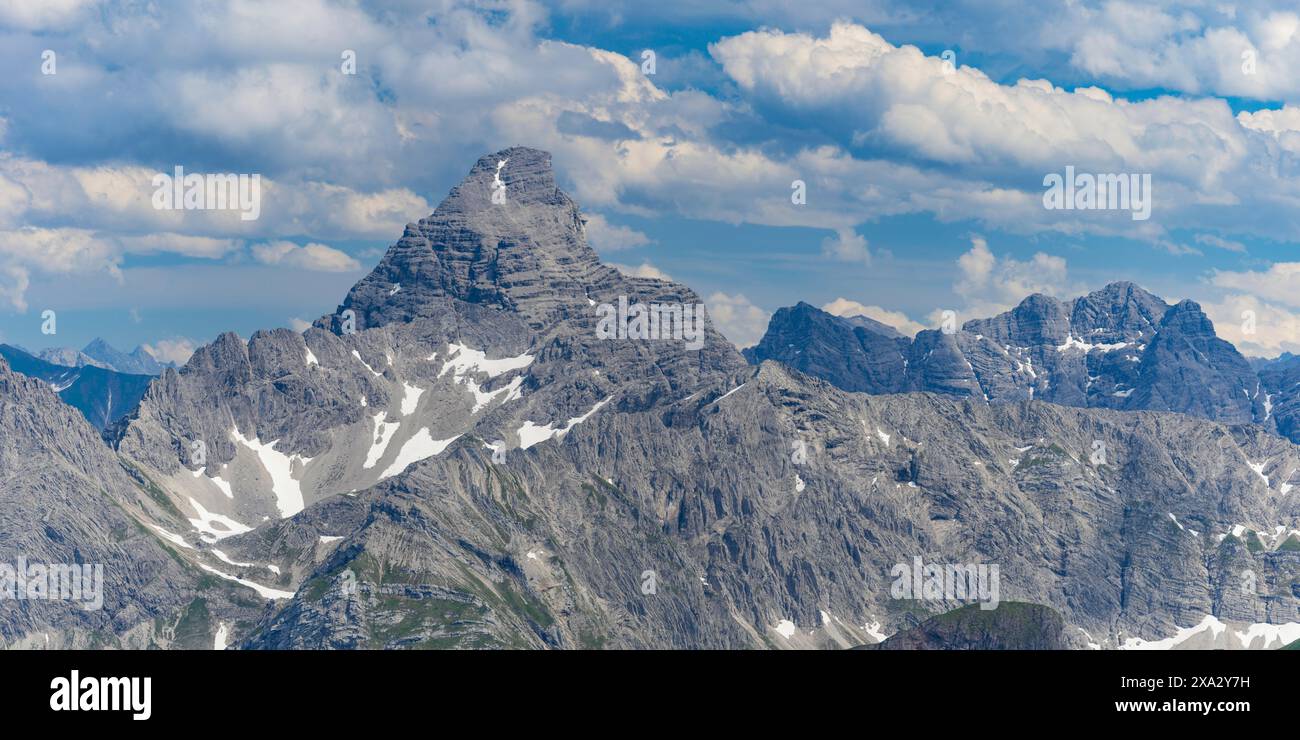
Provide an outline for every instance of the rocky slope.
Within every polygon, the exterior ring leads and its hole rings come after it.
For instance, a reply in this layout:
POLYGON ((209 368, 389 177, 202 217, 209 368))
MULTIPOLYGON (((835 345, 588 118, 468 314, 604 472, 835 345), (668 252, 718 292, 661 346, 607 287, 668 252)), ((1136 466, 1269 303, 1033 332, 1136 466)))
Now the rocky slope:
POLYGON ((1256 366, 1266 415, 1273 420, 1279 433, 1293 440, 1300 440, 1300 358, 1284 356, 1276 361, 1261 363, 1256 366))
MULTIPOLYGON (((1295 622, 1299 557, 1287 548, 1297 515, 1291 480, 1300 462, 1294 446, 1253 426, 1227 426, 1186 416, 1077 409, 1015 399, 1014 371, 989 386, 1004 404, 915 393, 886 396, 847 393, 770 362, 753 369, 712 329, 697 352, 680 340, 599 339, 594 331, 599 304, 698 301, 686 287, 626 276, 602 265, 586 244, 578 207, 556 187, 546 154, 517 148, 483 158, 431 216, 413 225, 335 311, 302 335, 281 331, 223 337, 157 381, 118 437, 120 451, 165 488, 191 526, 178 532, 198 561, 293 597, 238 638, 245 647, 843 647, 866 643, 960 604, 898 601, 889 592, 890 568, 919 556, 942 563, 1000 563, 1004 598, 1050 605, 1098 645, 1121 646, 1134 636, 1158 640, 1211 614, 1249 624, 1295 622), (1237 587, 1246 570, 1258 579, 1255 592, 1237 587), (507 197, 492 202, 499 178, 507 197)), ((928 386, 951 390, 970 378, 950 370, 952 357, 1021 357, 1059 378, 1140 371, 1139 345, 1151 344, 1173 309, 1122 285, 1056 311, 1047 303, 955 337, 935 332, 908 343, 867 322, 855 322, 807 355, 867 368, 870 342, 900 346, 928 386), (1075 332, 1129 349, 1112 362, 1079 345, 1075 332)), ((1185 309, 1167 330, 1195 333, 1185 309)), ((796 307, 791 320, 824 321, 809 307, 796 307)), ((1044 382, 1034 395, 1067 394, 1044 382)))
POLYGON ((327 522, 346 520, 349 528, 309 573, 291 605, 247 638, 249 647, 398 646, 839 647, 871 641, 959 603, 893 600, 890 569, 919 555, 928 562, 1000 564, 1002 599, 1052 605, 1090 642, 1109 648, 1162 639, 1213 614, 1242 625, 1296 623, 1300 583, 1296 496, 1281 491, 1276 479, 1300 467, 1295 446, 1252 427, 1231 428, 1178 415, 1084 410, 1034 402, 990 406, 936 395, 848 395, 767 362, 760 369, 656 410, 597 413, 562 439, 509 453, 500 465, 477 439, 460 440, 443 454, 347 501, 347 517, 309 515, 277 525, 273 534, 236 536, 229 546, 244 560, 276 556, 268 541, 313 542, 327 522), (791 461, 791 440, 810 445, 804 465, 791 461), (642 593, 647 571, 655 572, 656 593, 642 593), (1105 463, 1090 462, 1098 440, 1106 447, 1105 463), (1241 589, 1247 572, 1255 586, 1241 589))
POLYGON ((210 647, 221 620, 252 622, 264 605, 237 586, 209 578, 186 562, 141 522, 167 521, 171 506, 163 492, 133 478, 80 414, 60 401, 44 382, 15 373, 0 357, 0 560, 10 578, 23 572, 29 598, 19 597, 17 580, 0 584, 0 646, 33 648, 86 647, 210 647), (52 594, 29 584, 43 582, 43 577, 23 564, 39 568, 88 566, 101 568, 98 586, 92 569, 77 599, 35 598, 52 594))
POLYGON ((493 430, 487 439, 514 448, 559 435, 609 403, 615 389, 629 389, 620 402, 630 408, 648 408, 665 398, 686 395, 706 380, 745 368, 743 358, 708 324, 703 349, 691 352, 679 341, 612 341, 596 338, 596 302, 700 302, 689 289, 657 280, 629 278, 602 264, 586 243, 577 206, 555 186, 547 154, 515 148, 481 160, 431 217, 411 226, 370 274, 354 287, 338 310, 301 335, 284 330, 257 333, 246 343, 230 333, 198 351, 181 371, 167 371, 154 383, 116 442, 121 450, 178 494, 178 505, 203 522, 228 517, 223 529, 198 529, 209 540, 294 513, 325 497, 358 491, 393 476, 486 423, 493 430), (490 192, 498 175, 508 190, 505 204, 492 204, 490 192), (347 315, 354 316, 356 331, 343 325, 347 315))

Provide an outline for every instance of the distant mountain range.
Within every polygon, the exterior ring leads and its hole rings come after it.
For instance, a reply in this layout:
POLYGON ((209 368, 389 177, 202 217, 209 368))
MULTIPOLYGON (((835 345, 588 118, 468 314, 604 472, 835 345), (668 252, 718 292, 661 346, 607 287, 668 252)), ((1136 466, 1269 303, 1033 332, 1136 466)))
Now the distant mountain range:
POLYGON ((13 370, 47 382, 62 399, 79 410, 93 426, 101 430, 116 422, 135 408, 153 378, 174 364, 160 362, 141 345, 130 353, 123 353, 98 337, 80 350, 69 348, 50 348, 34 352, 12 345, 0 345, 0 356, 4 356, 13 370))
POLYGON ((122 373, 99 365, 85 364, 68 366, 47 361, 11 345, 0 344, 0 353, 14 371, 45 382, 61 399, 81 412, 94 427, 101 431, 135 409, 152 379, 152 375, 122 373))
POLYGON ((1196 302, 1186 300, 1172 306, 1132 283, 1118 281, 1085 296, 1065 301, 1038 294, 1028 296, 1016 308, 994 317, 967 321, 959 328, 922 330, 913 339, 866 317, 838 317, 804 303, 776 311, 761 342, 743 352, 751 364, 773 359, 846 390, 877 394, 927 391, 997 403, 1037 400, 1084 408, 1171 411, 1228 423, 1252 423, 1300 443, 1300 362, 1291 356, 1250 362, 1231 344, 1217 337, 1213 325, 1196 302))
POLYGON ((144 375, 159 375, 168 367, 174 367, 172 363, 160 363, 151 353, 142 346, 138 346, 128 354, 115 348, 102 339, 96 338, 80 350, 69 348, 51 348, 32 353, 37 357, 53 364, 73 367, 94 366, 122 373, 144 375))

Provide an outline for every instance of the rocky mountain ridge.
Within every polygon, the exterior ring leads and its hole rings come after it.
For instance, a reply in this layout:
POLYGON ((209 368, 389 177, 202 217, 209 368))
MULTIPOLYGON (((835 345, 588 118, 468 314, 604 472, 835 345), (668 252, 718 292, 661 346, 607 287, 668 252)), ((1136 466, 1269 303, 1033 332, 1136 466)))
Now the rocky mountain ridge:
POLYGON ((127 374, 158 375, 173 364, 158 361, 151 352, 143 346, 138 346, 130 353, 121 352, 103 339, 96 338, 79 351, 70 347, 47 348, 36 352, 24 351, 52 364, 68 367, 92 366, 127 374))
POLYGON ((804 303, 776 311, 762 340, 744 353, 750 362, 776 360, 846 389, 871 393, 936 392, 997 403, 1031 399, 1087 408, 1171 411, 1229 423, 1254 423, 1299 442, 1296 412, 1300 412, 1300 388, 1286 380, 1296 372, 1286 362, 1254 366, 1229 343, 1217 337, 1213 325, 1196 302, 1186 300, 1172 306, 1130 282, 1117 282, 1080 298, 1065 302, 1042 295, 1029 296, 1012 310, 992 318, 966 321, 960 328, 923 330, 912 339, 861 322, 864 317, 837 317, 804 303))
MULTIPOLYGON (((891 573, 899 563, 997 564, 1002 601, 1046 605, 1059 614, 1072 646, 1141 647, 1214 619, 1238 626, 1256 647, 1285 643, 1300 624, 1300 501, 1294 490, 1300 448, 1253 423, 1227 423, 1178 414, 1042 403, 1048 383, 1017 399, 1014 373, 989 386, 1004 402, 913 390, 885 395, 848 391, 773 361, 751 366, 709 323, 698 351, 677 336, 606 338, 596 331, 602 306, 700 303, 689 288, 661 280, 627 277, 602 263, 587 244, 579 207, 557 187, 547 153, 517 147, 481 158, 432 215, 408 227, 374 270, 351 290, 337 310, 301 334, 283 330, 222 336, 155 380, 136 409, 109 431, 133 516, 184 572, 159 576, 180 605, 206 580, 243 596, 206 601, 210 643, 248 648, 843 648, 875 642, 965 603, 944 597, 895 598, 891 573)), ((1075 343, 1155 343, 1162 326, 1188 337, 1199 327, 1187 308, 1173 321, 1138 294, 1071 305, 1064 334, 1055 309, 992 323, 961 341, 988 344, 987 358, 1002 357, 991 337, 1042 339, 1015 355, 1046 369, 1049 349, 1063 379, 1088 368, 1092 350, 1071 353, 1075 343), (1105 330, 1080 340, 1079 326, 1105 330)), ((939 332, 900 348, 932 363, 936 388, 961 386, 938 357, 970 349, 939 332)), ((43 421, 44 447, 60 451, 59 419, 43 421)), ((881 331, 867 322, 850 322, 842 343, 881 331)), ((843 367, 869 366, 872 353, 865 351, 843 367)), ((0 473, 31 474, 9 459, 0 473)), ((881 335, 883 348, 904 339, 881 335)))

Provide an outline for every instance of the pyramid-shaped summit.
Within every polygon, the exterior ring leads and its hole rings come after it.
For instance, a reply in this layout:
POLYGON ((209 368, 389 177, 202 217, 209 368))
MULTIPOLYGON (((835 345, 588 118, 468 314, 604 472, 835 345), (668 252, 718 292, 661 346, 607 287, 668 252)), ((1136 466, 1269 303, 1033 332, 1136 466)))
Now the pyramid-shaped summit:
POLYGON ((478 212, 492 205, 507 205, 513 203, 523 205, 540 205, 564 208, 577 206, 573 200, 559 189, 555 182, 551 153, 526 147, 513 147, 480 157, 463 180, 454 187, 435 212, 435 216, 456 211, 478 212), (504 187, 504 197, 498 195, 494 202, 493 194, 504 187))
POLYGON ((587 242, 578 205, 556 185, 549 152, 515 146, 481 158, 431 215, 408 227, 369 275, 356 284, 333 316, 323 318, 318 324, 338 331, 343 310, 353 310, 357 330, 444 313, 448 298, 519 313, 526 323, 537 329, 552 325, 586 303, 586 298, 601 286, 612 286, 622 280, 616 271, 602 264, 587 242))

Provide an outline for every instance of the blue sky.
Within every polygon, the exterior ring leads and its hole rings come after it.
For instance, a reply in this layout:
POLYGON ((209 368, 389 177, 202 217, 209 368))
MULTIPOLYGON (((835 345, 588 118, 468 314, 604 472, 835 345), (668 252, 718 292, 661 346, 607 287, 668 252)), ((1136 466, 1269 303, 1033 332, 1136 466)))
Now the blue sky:
POLYGON ((772 310, 802 300, 843 313, 863 313, 915 332, 950 308, 965 320, 1003 310, 1033 291, 1068 297, 1125 278, 1173 300, 1197 299, 1225 336, 1253 356, 1300 350, 1300 208, 1300 14, 1283 4, 1078 2, 606 2, 214 2, 187 4, 63 0, 39 4, 0 0, 0 334, 0 340, 35 348, 82 345, 98 335, 126 349, 142 344, 175 361, 222 332, 302 325, 331 310, 409 222, 428 214, 480 155, 516 144, 551 150, 563 186, 585 206, 592 245, 623 270, 670 276, 697 289, 727 336, 743 347, 758 339, 772 310), (178 165, 190 172, 259 173, 264 183, 262 214, 253 222, 229 212, 155 210, 151 178, 178 165), (1151 175, 1152 217, 1138 222, 1127 212, 1044 209, 1044 177, 1070 165, 1080 172, 1151 175), (58 312, 58 334, 40 333, 45 309, 58 312), (806 183, 807 203, 790 203, 793 180, 806 183), (343 51, 356 54, 356 75, 342 73, 343 51), (646 49, 655 51, 654 75, 642 69, 646 49))

